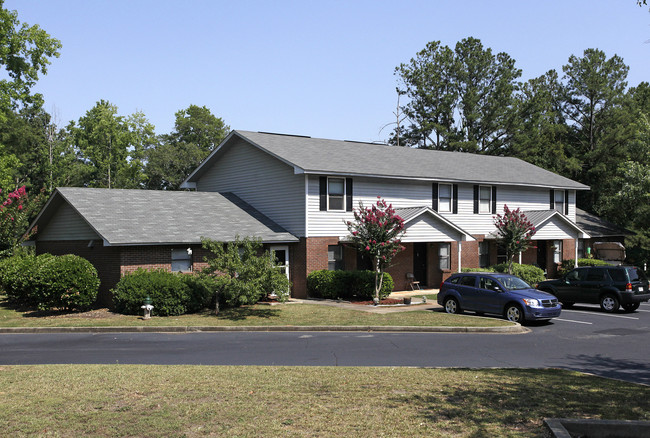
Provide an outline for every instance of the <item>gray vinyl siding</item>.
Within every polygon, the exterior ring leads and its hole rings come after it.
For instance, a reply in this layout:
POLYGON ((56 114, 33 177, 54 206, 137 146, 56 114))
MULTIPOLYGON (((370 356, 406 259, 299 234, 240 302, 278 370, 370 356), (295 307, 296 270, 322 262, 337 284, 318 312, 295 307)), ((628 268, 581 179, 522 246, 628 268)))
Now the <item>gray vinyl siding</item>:
POLYGON ((243 200, 294 235, 299 236, 305 236, 305 202, 304 175, 294 174, 294 168, 242 140, 240 140, 229 146, 207 171, 203 174, 197 182, 197 191, 232 192, 243 200))
POLYGON ((87 240, 102 239, 81 217, 69 204, 63 203, 57 210, 44 228, 38 230, 36 237, 37 240, 44 241, 87 240))
MULTIPOLYGON (((376 178, 353 178, 353 206, 357 209, 361 200, 366 206, 373 205, 379 195, 396 208, 432 206, 432 182, 376 178)), ((308 207, 308 237, 329 236, 346 236, 348 232, 344 221, 353 220, 353 214, 349 212, 331 211, 319 211, 319 177, 311 174, 308 179, 307 203, 308 207)), ((440 214, 458 227, 473 235, 487 235, 495 230, 492 213, 474 214, 474 184, 458 183, 458 214, 447 212, 440 214)), ((505 204, 511 209, 519 208, 523 211, 549 210, 549 189, 512 186, 497 186, 497 195, 496 212, 502 215, 505 204)), ((575 222, 575 190, 570 190, 569 195, 569 219, 575 222)), ((449 230, 440 230, 446 234, 449 230)))

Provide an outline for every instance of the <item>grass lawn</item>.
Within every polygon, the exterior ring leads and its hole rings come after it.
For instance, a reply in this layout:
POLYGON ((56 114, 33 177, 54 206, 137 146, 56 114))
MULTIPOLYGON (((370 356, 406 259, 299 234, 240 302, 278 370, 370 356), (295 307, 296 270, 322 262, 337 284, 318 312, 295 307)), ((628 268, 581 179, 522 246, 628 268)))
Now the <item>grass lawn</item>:
POLYGON ((283 304, 275 306, 259 305, 247 306, 222 310, 217 317, 209 312, 202 314, 185 315, 174 317, 155 317, 145 321, 141 317, 120 315, 104 311, 97 311, 82 313, 72 313, 60 315, 45 315, 34 312, 19 312, 0 304, 0 327, 64 327, 111 326, 290 326, 333 325, 352 326, 356 325, 397 326, 443 326, 484 327, 507 326, 512 324, 497 318, 478 318, 469 316, 449 315, 443 312, 427 310, 418 310, 386 314, 373 314, 367 312, 315 304, 283 304))
POLYGON ((38 365, 36 366, 0 366, 0 421, 3 436, 111 437, 118 436, 179 437, 183 436, 276 437, 352 436, 419 437, 529 437, 542 436, 542 419, 551 417, 650 420, 650 388, 562 370, 487 370, 392 368, 157 366, 151 365, 38 365))

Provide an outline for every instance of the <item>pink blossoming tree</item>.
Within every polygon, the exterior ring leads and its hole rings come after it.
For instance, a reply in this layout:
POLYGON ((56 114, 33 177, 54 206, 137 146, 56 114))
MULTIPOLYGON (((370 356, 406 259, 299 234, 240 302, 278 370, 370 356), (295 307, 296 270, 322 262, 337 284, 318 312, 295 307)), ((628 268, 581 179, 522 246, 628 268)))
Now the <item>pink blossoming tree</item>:
POLYGON ((363 203, 359 202, 359 209, 353 211, 355 220, 346 222, 350 235, 349 239, 359 251, 367 255, 372 260, 375 273, 375 302, 379 302, 379 292, 382 286, 385 269, 397 253, 405 249, 400 242, 404 232, 404 220, 394 212, 393 204, 389 205, 379 196, 376 204, 369 207, 364 207, 363 203))
POLYGON ((0 189, 0 230, 0 257, 11 256, 16 250, 29 236, 24 234, 29 224, 28 221, 34 207, 39 202, 30 202, 25 186, 23 186, 7 194, 0 189))
POLYGON ((498 237, 498 243, 505 248, 508 262, 508 273, 512 275, 512 267, 513 259, 515 255, 524 251, 533 246, 532 241, 532 237, 536 231, 533 225, 519 208, 515 210, 511 210, 504 204, 504 215, 498 214, 494 217, 494 223, 497 229, 498 237))

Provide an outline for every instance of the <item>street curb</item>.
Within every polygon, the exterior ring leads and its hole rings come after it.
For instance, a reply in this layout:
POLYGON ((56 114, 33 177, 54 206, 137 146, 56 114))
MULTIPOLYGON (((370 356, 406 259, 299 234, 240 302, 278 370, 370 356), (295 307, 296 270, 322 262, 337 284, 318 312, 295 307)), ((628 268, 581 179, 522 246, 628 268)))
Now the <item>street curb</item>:
POLYGON ((100 327, 0 327, 0 334, 38 334, 61 333, 181 333, 204 332, 413 332, 436 333, 478 333, 501 334, 518 334, 527 333, 531 331, 518 324, 513 326, 503 327, 439 327, 417 326, 124 326, 100 327))

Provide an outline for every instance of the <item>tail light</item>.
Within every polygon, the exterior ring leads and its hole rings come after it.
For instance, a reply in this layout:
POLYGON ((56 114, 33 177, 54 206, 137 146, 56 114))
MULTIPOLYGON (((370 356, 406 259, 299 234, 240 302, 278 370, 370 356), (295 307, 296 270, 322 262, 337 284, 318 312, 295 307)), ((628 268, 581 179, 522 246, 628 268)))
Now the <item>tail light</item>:
POLYGON ((440 285, 439 289, 442 289, 442 287, 444 283, 444 281, 440 283, 440 285))
POLYGON ((625 287, 626 292, 628 291, 632 291, 633 287, 632 289, 632 285, 631 283, 627 283, 625 287))

